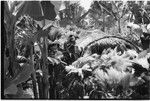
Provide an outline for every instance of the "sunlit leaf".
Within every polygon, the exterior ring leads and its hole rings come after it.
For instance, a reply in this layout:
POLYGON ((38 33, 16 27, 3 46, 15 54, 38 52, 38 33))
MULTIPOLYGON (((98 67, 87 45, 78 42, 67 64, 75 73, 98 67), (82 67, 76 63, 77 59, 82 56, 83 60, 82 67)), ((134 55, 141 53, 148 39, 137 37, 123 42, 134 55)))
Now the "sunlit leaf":
POLYGON ((135 63, 141 64, 139 65, 142 65, 142 67, 148 69, 150 64, 149 65, 148 61, 146 57, 138 59, 137 60, 136 58, 135 63))
POLYGON ((54 65, 55 64, 59 64, 60 62, 60 60, 55 58, 49 57, 46 58, 54 65))
POLYGON ((23 93, 19 98, 34 98, 33 94, 34 96, 33 91, 30 87, 29 89, 28 89, 25 91, 23 93))
POLYGON ((88 67, 91 67, 87 64, 86 63, 83 67, 79 68, 77 68, 71 65, 70 66, 66 66, 66 70, 70 73, 67 74, 76 73, 77 73, 79 77, 80 76, 83 80, 84 75, 83 71, 87 71, 91 72, 92 70, 88 67))

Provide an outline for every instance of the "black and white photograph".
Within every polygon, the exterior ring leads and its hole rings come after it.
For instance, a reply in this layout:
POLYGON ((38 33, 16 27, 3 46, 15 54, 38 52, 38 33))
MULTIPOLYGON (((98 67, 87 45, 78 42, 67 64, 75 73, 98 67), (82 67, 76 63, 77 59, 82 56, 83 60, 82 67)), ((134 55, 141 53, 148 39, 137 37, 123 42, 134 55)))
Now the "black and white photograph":
POLYGON ((107 99, 116 100, 150 100, 150 0, 72 0, 34 0, 32 1, 6 0, 4 1, 0 1, 1 5, 1 99, 4 100, 109 100, 107 99))

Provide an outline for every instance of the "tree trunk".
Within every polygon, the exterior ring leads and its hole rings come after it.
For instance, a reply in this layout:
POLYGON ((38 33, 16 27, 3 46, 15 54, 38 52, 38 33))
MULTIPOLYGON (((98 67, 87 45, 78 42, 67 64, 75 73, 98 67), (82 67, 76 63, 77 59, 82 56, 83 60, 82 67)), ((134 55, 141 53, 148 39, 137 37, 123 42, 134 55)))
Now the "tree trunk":
POLYGON ((16 17, 14 16, 12 16, 12 18, 11 25, 9 26, 11 26, 10 29, 5 29, 8 30, 7 36, 8 34, 8 38, 9 42, 8 40, 9 44, 8 42, 9 46, 9 50, 10 64, 10 68, 9 66, 11 76, 14 77, 15 76, 14 72, 15 73, 14 63, 15 59, 15 49, 14 45, 15 45, 14 39, 14 35, 15 31, 14 30, 16 21, 16 17))
POLYGON ((105 18, 103 6, 102 8, 101 6, 102 10, 102 14, 103 22, 103 26, 102 31, 105 32, 105 18))
POLYGON ((12 30, 8 32, 9 38, 10 39, 9 43, 10 47, 9 45, 9 51, 10 63, 10 67, 9 68, 11 76, 14 77, 15 76, 14 72, 15 74, 14 69, 15 71, 14 66, 15 54, 14 53, 15 49, 14 48, 14 30, 12 27, 12 30))
POLYGON ((121 33, 121 29, 120 18, 118 20, 118 32, 121 33))

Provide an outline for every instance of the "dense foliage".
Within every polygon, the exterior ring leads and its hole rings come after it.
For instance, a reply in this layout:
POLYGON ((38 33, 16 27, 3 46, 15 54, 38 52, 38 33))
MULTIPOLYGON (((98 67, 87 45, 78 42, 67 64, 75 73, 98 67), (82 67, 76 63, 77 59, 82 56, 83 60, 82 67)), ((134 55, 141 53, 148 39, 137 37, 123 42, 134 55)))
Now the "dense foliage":
POLYGON ((4 2, 4 33, 4 41, 5 41, 3 58, 4 60, 3 76, 4 90, 3 98, 8 99, 75 99, 150 99, 150 55, 150 16, 149 2, 136 1, 92 1, 89 9, 84 9, 79 2, 64 1, 63 4, 64 8, 58 13, 56 9, 62 3, 53 1, 47 3, 39 1, 31 2, 28 1, 22 2, 17 1, 8 6, 9 2, 4 2), (35 10, 37 7, 37 12, 30 12, 29 7, 32 7, 32 2, 35 10), (47 14, 48 9, 52 9, 51 13, 55 13, 52 17, 51 14, 47 14), (59 19, 54 19, 56 14, 58 14, 59 19), (44 16, 39 9, 43 9, 44 16))

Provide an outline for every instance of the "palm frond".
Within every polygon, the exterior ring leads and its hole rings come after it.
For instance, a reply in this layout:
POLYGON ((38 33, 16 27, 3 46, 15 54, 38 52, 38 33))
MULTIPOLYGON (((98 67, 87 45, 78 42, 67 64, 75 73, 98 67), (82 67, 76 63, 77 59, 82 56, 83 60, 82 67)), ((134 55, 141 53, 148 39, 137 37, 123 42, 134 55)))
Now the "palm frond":
POLYGON ((84 49, 84 54, 86 51, 90 51, 92 53, 97 53, 101 54, 103 50, 109 48, 109 47, 113 48, 117 46, 119 46, 123 44, 128 48, 130 49, 134 49, 138 51, 139 53, 140 49, 140 48, 133 43, 128 40, 125 39, 120 37, 114 36, 105 36, 101 38, 93 41, 88 44, 84 49))

